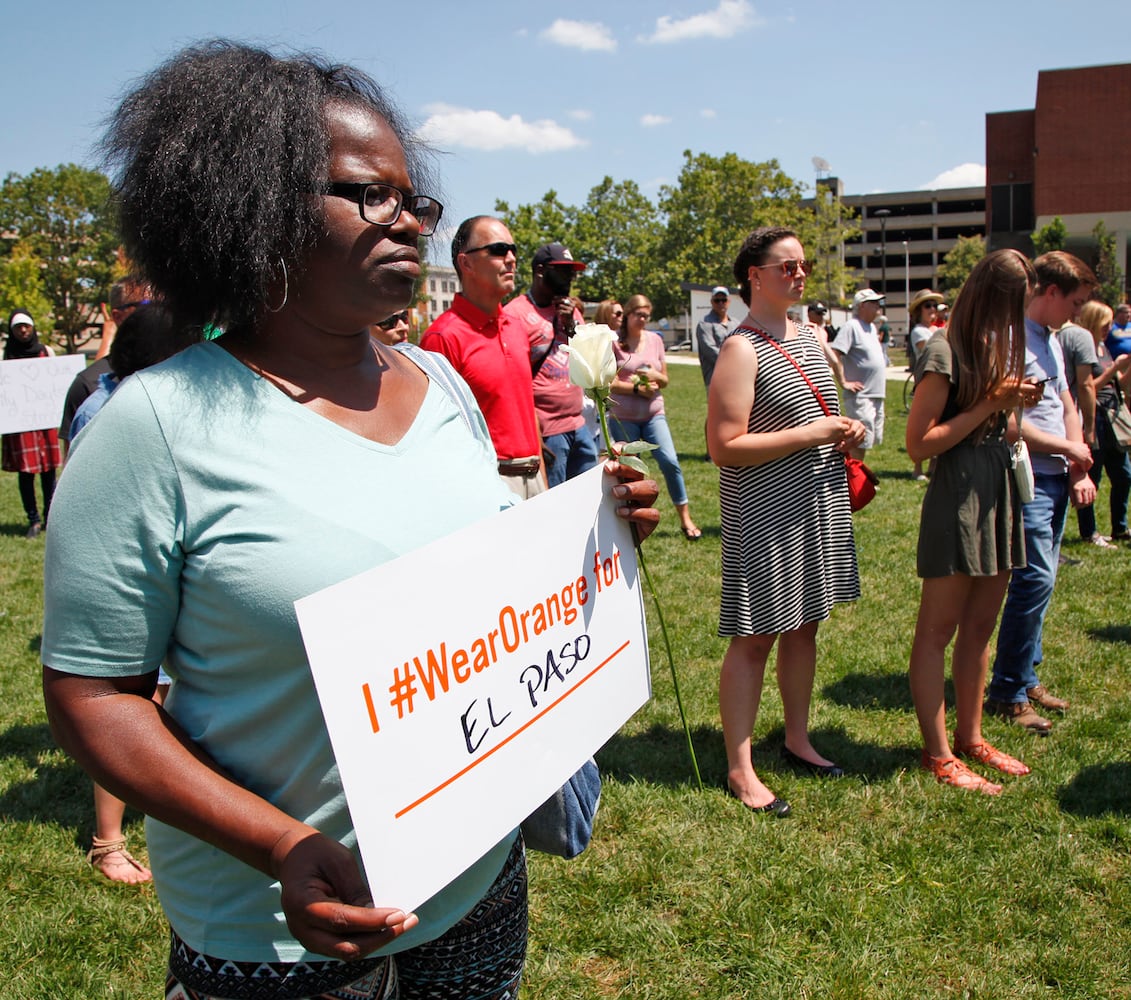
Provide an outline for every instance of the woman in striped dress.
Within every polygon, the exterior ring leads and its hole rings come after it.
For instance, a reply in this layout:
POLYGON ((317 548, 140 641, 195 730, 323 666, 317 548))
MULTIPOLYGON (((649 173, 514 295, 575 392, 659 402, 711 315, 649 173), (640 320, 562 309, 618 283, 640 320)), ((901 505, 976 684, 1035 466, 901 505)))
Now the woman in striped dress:
POLYGON ((708 442, 712 459, 720 466, 723 572, 719 633, 732 639, 720 671, 719 702, 728 762, 728 790, 750 809, 785 817, 790 808, 758 779, 751 762, 751 741, 769 652, 777 640, 777 673, 787 731, 781 753, 788 764, 832 778, 844 772, 814 749, 808 736, 808 716, 815 672, 817 628, 834 604, 858 599, 859 583, 843 456, 865 438, 862 423, 840 415, 835 386, 820 343, 810 327, 793 324, 786 311, 802 299, 809 267, 795 232, 778 226, 756 229, 744 242, 733 269, 750 314, 722 345, 709 393, 708 442), (817 397, 818 391, 830 412, 827 416, 817 397))

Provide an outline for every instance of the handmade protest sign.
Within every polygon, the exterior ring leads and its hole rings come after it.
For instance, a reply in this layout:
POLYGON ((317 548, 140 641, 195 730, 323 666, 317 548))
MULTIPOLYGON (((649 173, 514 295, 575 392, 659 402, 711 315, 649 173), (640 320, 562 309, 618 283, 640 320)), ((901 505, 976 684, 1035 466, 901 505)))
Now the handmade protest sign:
POLYGON ((81 354, 54 357, 0 361, 0 433, 13 433, 31 430, 57 428, 60 422, 67 391, 75 376, 85 368, 86 360, 81 354))
POLYGON ((635 552, 629 525, 615 516, 609 477, 597 468, 499 515, 295 603, 299 621, 372 893, 378 905, 413 910, 475 862, 563 784, 650 696, 648 649, 635 552))

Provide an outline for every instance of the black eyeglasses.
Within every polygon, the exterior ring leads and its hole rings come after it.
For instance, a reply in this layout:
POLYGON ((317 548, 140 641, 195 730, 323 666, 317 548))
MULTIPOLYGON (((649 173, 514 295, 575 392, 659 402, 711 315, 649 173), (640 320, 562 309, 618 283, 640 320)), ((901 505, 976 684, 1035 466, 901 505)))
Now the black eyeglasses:
POLYGON ((803 275, 807 276, 813 271, 813 262, 803 259, 791 259, 764 265, 755 265, 758 269, 775 268, 780 268, 784 276, 793 278, 799 269, 803 275))
POLYGON ((357 202, 361 218, 373 225, 391 226, 396 223, 405 207, 418 220, 421 236, 429 236, 434 233, 443 213, 443 205, 431 197, 406 193, 395 186, 383 183, 373 183, 329 182, 317 193, 345 198, 357 202))
POLYGON ((517 244, 498 241, 461 251, 468 254, 476 252, 485 251, 492 257, 505 257, 508 253, 517 255, 517 244))

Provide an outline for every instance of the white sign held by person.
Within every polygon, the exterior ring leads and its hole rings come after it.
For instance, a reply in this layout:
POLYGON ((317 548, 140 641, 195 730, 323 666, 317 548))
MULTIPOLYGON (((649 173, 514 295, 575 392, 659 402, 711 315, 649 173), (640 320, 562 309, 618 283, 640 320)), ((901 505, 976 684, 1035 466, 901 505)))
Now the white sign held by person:
POLYGON ((1 361, 0 366, 0 433, 13 433, 31 430, 58 428, 61 418, 67 391, 76 375, 86 367, 86 360, 81 354, 64 356, 1 361))
POLYGON ((615 515, 611 478, 597 468, 533 499, 410 554, 295 603, 298 617, 375 904, 413 910, 469 867, 552 794, 650 698, 650 678, 640 582, 630 527, 615 515))

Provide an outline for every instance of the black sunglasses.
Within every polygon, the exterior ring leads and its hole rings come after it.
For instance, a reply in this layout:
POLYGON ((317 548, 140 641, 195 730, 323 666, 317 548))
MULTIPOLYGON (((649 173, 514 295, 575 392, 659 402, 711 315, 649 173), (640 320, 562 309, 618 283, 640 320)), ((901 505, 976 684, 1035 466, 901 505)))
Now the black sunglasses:
POLYGON ((402 311, 391 316, 377 324, 378 327, 385 330, 390 330, 402 321, 407 322, 408 316, 407 311, 402 311))
POLYGON ((509 253, 517 255, 517 244, 498 241, 461 251, 468 254, 481 251, 486 251, 491 257, 504 257, 509 253))
POLYGON ((407 193, 392 185, 380 182, 329 182, 316 193, 344 198, 357 203, 361 217, 372 225, 391 226, 396 223, 405 207, 418 220, 421 236, 429 236, 434 233, 443 213, 442 203, 428 196, 407 193))

